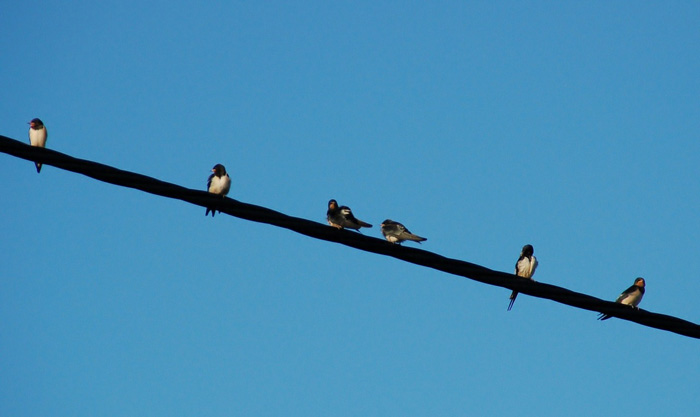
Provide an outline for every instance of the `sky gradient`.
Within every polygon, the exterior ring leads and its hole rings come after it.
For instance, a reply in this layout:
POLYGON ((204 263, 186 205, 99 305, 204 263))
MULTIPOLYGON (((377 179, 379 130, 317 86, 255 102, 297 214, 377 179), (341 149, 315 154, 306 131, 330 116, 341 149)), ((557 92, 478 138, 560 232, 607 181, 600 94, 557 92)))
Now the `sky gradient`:
MULTIPOLYGON (((327 200, 334 198, 375 227, 362 233, 380 238, 379 223, 389 217, 428 239, 420 248, 511 273, 522 245, 532 243, 539 263, 534 279, 613 301, 639 275, 648 282, 642 308, 700 323, 697 270, 700 194, 700 2, 440 2, 432 5, 398 2, 220 2, 206 5, 178 0, 171 2, 14 2, 2 12, 0 134, 27 141, 28 120, 39 116, 48 128, 48 148, 192 188, 204 189, 211 167, 222 162, 232 176, 231 198, 324 223, 327 200)), ((595 415, 694 415, 700 405, 698 340, 614 319, 599 323, 594 313, 522 295, 507 313, 509 291, 226 215, 204 218, 204 208, 106 184, 46 165, 37 176, 33 163, 0 154, 0 181, 4 197, 0 265, 0 416, 254 416, 595 415)))

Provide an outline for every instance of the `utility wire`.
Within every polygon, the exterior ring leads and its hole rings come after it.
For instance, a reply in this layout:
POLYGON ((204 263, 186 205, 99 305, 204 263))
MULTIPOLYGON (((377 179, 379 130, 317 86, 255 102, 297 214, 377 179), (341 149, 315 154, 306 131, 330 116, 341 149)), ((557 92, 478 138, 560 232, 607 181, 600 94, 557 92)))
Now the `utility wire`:
POLYGON ((31 146, 10 138, 0 135, 0 151, 19 158, 41 163, 84 175, 105 182, 187 202, 204 207, 212 207, 231 216, 284 228, 318 239, 338 243, 365 251, 396 258, 408 262, 464 277, 487 284, 502 287, 535 297, 543 298, 578 308, 606 314, 646 326, 668 331, 694 338, 700 338, 700 325, 675 317, 633 308, 552 285, 518 277, 514 275, 489 269, 473 263, 449 258, 424 250, 392 244, 384 240, 345 230, 341 230, 316 222, 288 215, 266 208, 215 195, 205 191, 190 189, 143 175, 119 169, 98 163, 73 157, 53 150, 31 146))

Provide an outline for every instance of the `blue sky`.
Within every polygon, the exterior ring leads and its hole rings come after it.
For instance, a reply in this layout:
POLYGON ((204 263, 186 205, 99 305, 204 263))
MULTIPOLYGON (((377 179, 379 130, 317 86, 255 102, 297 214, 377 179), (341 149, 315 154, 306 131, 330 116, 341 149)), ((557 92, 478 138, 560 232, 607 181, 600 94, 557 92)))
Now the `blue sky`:
MULTIPOLYGON (((323 223, 328 199, 350 206, 358 217, 376 226, 362 233, 380 238, 378 226, 387 217, 428 238, 421 248, 509 272, 523 244, 532 243, 540 263, 534 279, 612 300, 639 275, 648 281, 642 308, 700 322, 697 276, 700 131, 700 4, 696 2, 440 2, 429 5, 410 2, 175 2, 15 2, 2 8, 0 134, 27 141, 27 121, 40 116, 49 129, 49 148, 201 190, 214 163, 224 163, 232 177, 231 197, 323 223)), ((14 416, 447 415, 539 416, 640 415, 693 415, 700 405, 698 341, 620 320, 597 322, 595 314, 523 295, 507 313, 509 291, 228 216, 204 217, 205 208, 113 186, 46 165, 39 176, 30 162, 0 154, 0 182, 5 195, 0 284, 0 415, 14 416)))

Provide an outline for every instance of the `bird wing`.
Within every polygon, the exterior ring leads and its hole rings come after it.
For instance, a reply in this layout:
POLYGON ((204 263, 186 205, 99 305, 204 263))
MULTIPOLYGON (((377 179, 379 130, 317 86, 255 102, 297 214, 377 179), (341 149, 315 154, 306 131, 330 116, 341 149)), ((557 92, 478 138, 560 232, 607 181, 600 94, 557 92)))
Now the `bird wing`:
POLYGON ((208 178, 207 185, 207 190, 208 192, 211 186, 212 181, 215 176, 216 175, 212 173, 208 178))
POLYGON ((620 294, 618 298, 617 298, 615 302, 617 303, 621 303, 629 297, 636 291, 638 290, 638 286, 632 285, 620 294))

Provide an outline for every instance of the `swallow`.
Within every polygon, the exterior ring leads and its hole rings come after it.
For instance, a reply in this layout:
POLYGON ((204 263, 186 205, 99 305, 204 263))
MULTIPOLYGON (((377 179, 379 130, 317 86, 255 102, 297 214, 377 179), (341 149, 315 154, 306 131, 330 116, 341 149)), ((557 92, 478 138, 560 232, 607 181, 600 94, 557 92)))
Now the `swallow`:
MULTIPOLYGON (((538 261, 534 255, 534 249, 532 245, 528 244, 523 247, 519 257, 515 265, 515 275, 531 280, 538 265, 538 261)), ((518 294, 518 291, 513 291, 510 297, 510 302, 508 307, 508 311, 511 310, 518 294)))
POLYGON ((408 240, 414 241, 419 243, 428 239, 413 234, 402 224, 389 219, 388 219, 381 223, 381 231, 387 241, 396 244, 401 244, 401 242, 408 240))
MULTIPOLYGON (((219 195, 223 198, 228 194, 231 184, 230 178, 226 171, 225 167, 221 164, 216 164, 212 169, 212 174, 208 177, 207 186, 208 192, 219 195)), ((207 217, 210 211, 214 218, 216 210, 208 206, 205 215, 207 217)))
MULTIPOLYGON (((638 306, 642 299, 645 292, 645 281, 643 277, 639 277, 635 279, 634 284, 621 293, 615 302, 625 305, 628 305, 634 308, 638 309, 638 306)), ((598 320, 606 320, 613 316, 607 314, 601 313, 598 318, 598 320)))
POLYGON ((367 227, 371 229, 372 225, 355 218, 350 208, 346 206, 338 206, 337 200, 331 199, 328 203, 327 220, 330 225, 339 229, 345 228, 358 230, 362 227, 367 227))
MULTIPOLYGON (((38 118, 34 118, 28 123, 30 126, 28 134, 29 136, 30 145, 38 147, 45 148, 47 139, 47 130, 42 121, 38 118)), ((42 167, 42 163, 35 162, 37 173, 40 173, 42 167)))

